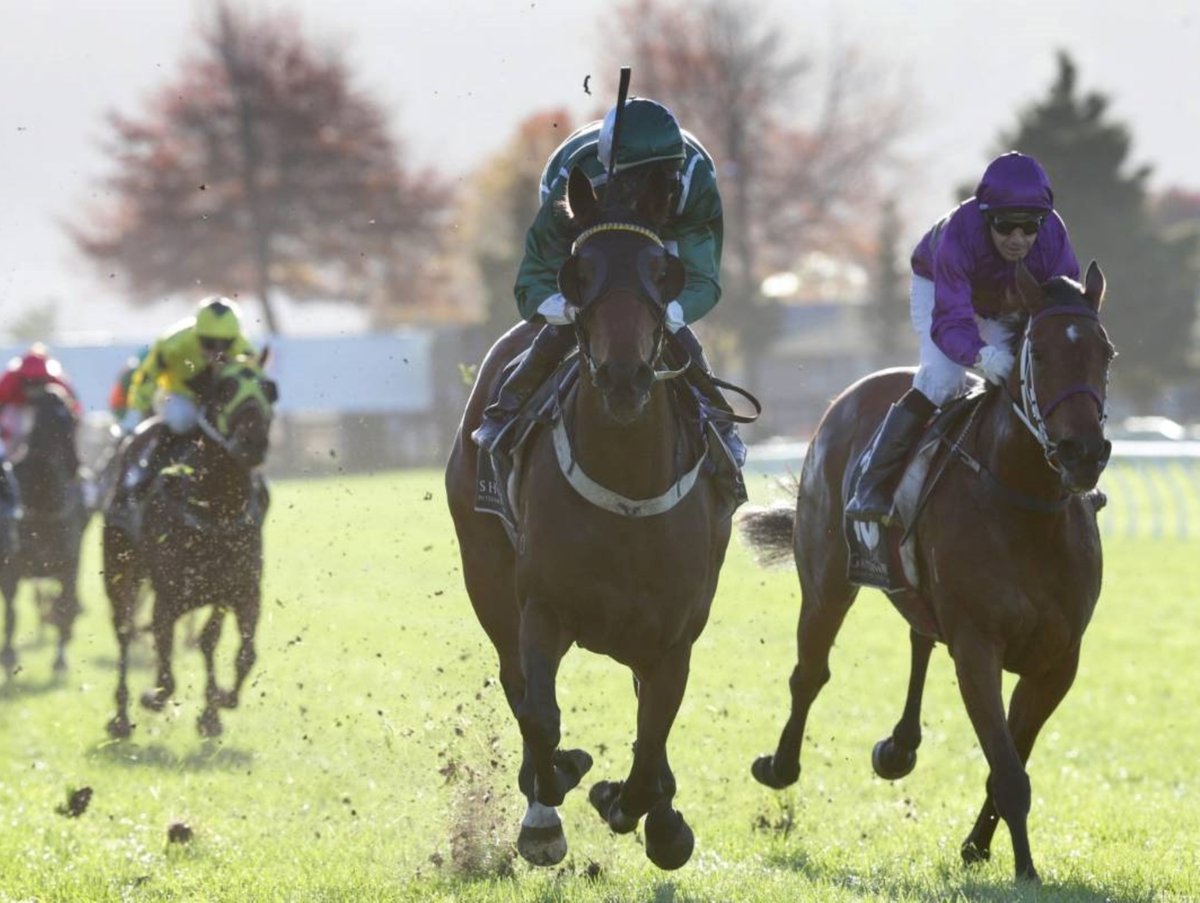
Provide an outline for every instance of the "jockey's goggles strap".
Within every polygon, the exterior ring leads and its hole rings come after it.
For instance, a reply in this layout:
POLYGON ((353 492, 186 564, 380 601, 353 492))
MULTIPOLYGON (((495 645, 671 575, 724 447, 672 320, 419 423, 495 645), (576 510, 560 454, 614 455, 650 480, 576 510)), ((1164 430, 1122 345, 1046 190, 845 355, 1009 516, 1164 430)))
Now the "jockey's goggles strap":
POLYGON ((661 238, 652 230, 646 227, 630 223, 609 222, 611 223, 601 223, 586 230, 577 237, 572 247, 572 255, 576 254, 583 243, 595 234, 606 231, 626 231, 638 234, 651 240, 660 248, 665 248, 661 238))

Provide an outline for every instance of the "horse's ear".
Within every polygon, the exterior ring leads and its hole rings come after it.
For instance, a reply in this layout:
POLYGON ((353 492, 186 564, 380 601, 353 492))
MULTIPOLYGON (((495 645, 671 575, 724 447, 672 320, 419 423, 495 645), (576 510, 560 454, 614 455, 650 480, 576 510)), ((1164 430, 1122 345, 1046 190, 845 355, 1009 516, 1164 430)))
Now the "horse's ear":
POLYGON ((570 211, 574 219, 586 222, 591 220, 595 214, 598 202, 589 179, 579 166, 572 169, 568 179, 567 198, 570 211))
POLYGON ((665 268, 661 277, 661 296, 668 302, 677 298, 682 291, 686 281, 686 271, 680 259, 675 255, 667 254, 665 258, 665 268))
POLYGON ((259 354, 257 359, 259 368, 263 369, 266 367, 271 355, 271 347, 269 343, 264 345, 263 349, 259 354))
POLYGON ((1097 262, 1092 259, 1086 271, 1084 283, 1084 297, 1094 309, 1098 311, 1104 298, 1106 286, 1106 280, 1097 262))
POLYGON ((579 258, 572 254, 560 267, 557 278, 558 289, 567 302, 575 306, 580 306, 581 292, 579 273, 579 258))
POLYGON ((1044 294, 1040 285, 1022 262, 1018 262, 1016 268, 1016 283, 1018 298, 1027 311, 1032 312, 1039 310, 1044 305, 1044 294))

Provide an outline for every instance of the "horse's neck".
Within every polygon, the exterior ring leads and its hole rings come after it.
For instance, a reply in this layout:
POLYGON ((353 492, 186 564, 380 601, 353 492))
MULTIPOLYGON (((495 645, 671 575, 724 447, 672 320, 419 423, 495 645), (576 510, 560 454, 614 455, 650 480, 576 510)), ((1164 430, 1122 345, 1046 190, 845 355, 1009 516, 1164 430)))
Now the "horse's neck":
POLYGON ((1049 464, 1042 448, 1014 410, 1012 401, 1007 392, 994 392, 985 403, 988 407, 977 435, 979 446, 977 452, 988 470, 997 477, 1004 486, 1023 494, 1048 501, 1056 500, 1062 493, 1060 478, 1049 464))
POLYGON ((605 412, 602 394, 584 379, 580 383, 570 417, 571 440, 575 458, 587 475, 609 489, 631 498, 651 498, 664 492, 681 475, 677 472, 678 430, 666 384, 660 383, 653 388, 646 408, 634 423, 623 425, 615 423, 605 412))
POLYGON ((233 458, 207 439, 196 449, 196 459, 193 465, 194 479, 192 493, 194 497, 207 503, 210 512, 219 517, 235 517, 244 510, 250 499, 250 473, 236 463, 233 458))

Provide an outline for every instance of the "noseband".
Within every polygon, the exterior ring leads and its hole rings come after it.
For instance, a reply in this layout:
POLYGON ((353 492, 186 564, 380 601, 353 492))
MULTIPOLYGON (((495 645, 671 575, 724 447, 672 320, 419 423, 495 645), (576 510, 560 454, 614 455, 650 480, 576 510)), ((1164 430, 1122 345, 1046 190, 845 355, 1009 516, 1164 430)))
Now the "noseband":
MULTIPOLYGON (((642 290, 636 296, 650 306, 656 317, 654 350, 651 359, 655 382, 680 377, 690 366, 690 359, 677 369, 658 369, 664 347, 666 331, 665 327, 666 309, 669 299, 664 300, 658 287, 649 277, 641 263, 645 250, 639 256, 638 276, 642 290)), ((596 288, 582 305, 574 324, 580 355, 586 361, 591 376, 596 377, 597 368, 590 351, 590 345, 584 323, 585 315, 599 299, 604 298, 607 273, 604 261, 601 261, 596 288)), ((604 232, 620 231, 634 233, 647 239, 665 254, 665 246, 661 239, 652 229, 632 223, 620 222, 604 222, 591 227, 582 232, 573 244, 571 254, 575 257, 584 243, 595 235, 604 232)))
POLYGON ((1100 392, 1087 383, 1074 384, 1060 392, 1043 411, 1036 394, 1032 342, 1032 330, 1039 321, 1057 316, 1069 316, 1080 317, 1099 322, 1099 313, 1091 308, 1068 305, 1059 305, 1044 309, 1031 316, 1026 325, 1020 350, 1020 405, 1013 399, 1012 406, 1017 416, 1030 431, 1041 447, 1050 466, 1057 472, 1062 472, 1056 457, 1057 445, 1048 435, 1046 421, 1055 409, 1070 397, 1079 394, 1088 395, 1096 404, 1102 427, 1107 419, 1107 392, 1108 370, 1106 366, 1104 390, 1100 392))

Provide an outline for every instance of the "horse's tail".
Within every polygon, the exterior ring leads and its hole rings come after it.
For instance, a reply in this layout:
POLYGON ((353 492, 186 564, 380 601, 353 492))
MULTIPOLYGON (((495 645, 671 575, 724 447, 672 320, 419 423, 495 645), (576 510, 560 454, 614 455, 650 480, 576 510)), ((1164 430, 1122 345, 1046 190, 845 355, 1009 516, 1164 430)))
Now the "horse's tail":
POLYGON ((770 507, 754 507, 745 509, 738 519, 741 535, 752 550, 760 566, 769 567, 786 563, 793 558, 793 536, 796 514, 794 505, 778 503, 770 507))

